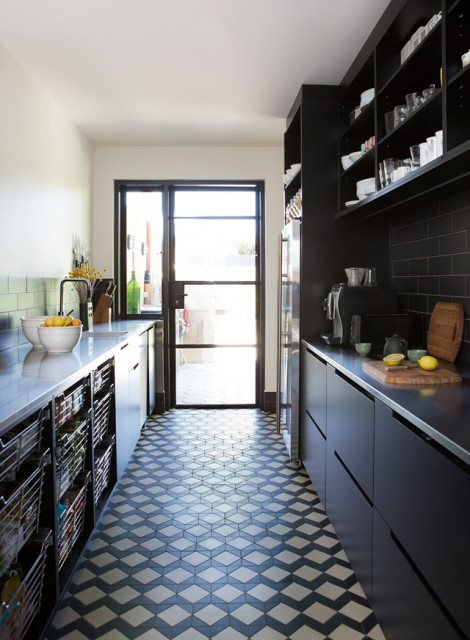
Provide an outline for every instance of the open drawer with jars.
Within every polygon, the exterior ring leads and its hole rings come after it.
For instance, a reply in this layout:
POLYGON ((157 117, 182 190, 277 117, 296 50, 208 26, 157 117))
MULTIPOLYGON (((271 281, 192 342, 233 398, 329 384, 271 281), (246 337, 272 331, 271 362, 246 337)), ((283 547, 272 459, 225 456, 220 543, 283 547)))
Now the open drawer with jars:
POLYGON ((61 426, 59 428, 56 433, 56 476, 57 492, 60 498, 81 471, 84 469, 89 428, 89 412, 78 414, 61 426))
POLYGON ((94 450, 94 481, 93 485, 94 493, 94 503, 97 505, 104 491, 108 487, 110 480, 112 463, 113 461, 113 454, 115 443, 115 435, 107 435, 98 447, 94 450))
POLYGON ((93 410, 92 431, 93 447, 96 448, 108 434, 108 429, 111 412, 112 401, 114 392, 113 371, 113 360, 111 359, 93 371, 92 376, 93 400, 93 410))
POLYGON ((48 530, 40 530, 23 549, 14 565, 12 565, 9 571, 0 578, 0 595, 1 599, 0 612, 0 640, 22 640, 39 612, 43 603, 44 583, 48 550, 52 543, 52 532, 48 530))
POLYGON ((58 533, 58 548, 59 570, 62 568, 83 531, 85 518, 85 510, 87 495, 87 490, 91 474, 88 472, 78 476, 75 481, 62 496, 58 505, 57 511, 58 533))
POLYGON ((89 388, 88 385, 88 378, 85 378, 62 394, 55 397, 55 424, 57 428, 69 421, 85 407, 89 388))
POLYGON ((41 449, 44 426, 49 418, 49 409, 43 409, 36 414, 32 420, 22 423, 3 436, 0 441, 0 576, 6 573, 16 560, 21 549, 38 529, 42 500, 45 469, 51 462, 50 450, 46 448, 41 449))

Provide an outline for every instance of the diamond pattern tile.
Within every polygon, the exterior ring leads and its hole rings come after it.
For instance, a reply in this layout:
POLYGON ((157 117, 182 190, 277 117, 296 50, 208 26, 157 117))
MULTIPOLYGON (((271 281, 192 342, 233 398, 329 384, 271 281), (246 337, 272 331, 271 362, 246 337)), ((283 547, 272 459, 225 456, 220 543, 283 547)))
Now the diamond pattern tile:
POLYGON ((95 533, 86 548, 45 638, 50 640, 385 640, 369 605, 324 510, 303 468, 288 458, 282 439, 275 433, 274 416, 252 409, 197 410, 179 409, 148 419, 132 458, 103 515, 95 533))

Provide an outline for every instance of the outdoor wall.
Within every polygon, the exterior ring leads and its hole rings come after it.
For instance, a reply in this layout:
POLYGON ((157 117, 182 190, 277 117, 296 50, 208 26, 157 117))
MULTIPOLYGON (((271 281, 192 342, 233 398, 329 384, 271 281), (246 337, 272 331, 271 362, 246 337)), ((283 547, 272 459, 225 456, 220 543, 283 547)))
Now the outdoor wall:
POLYGON ((92 252, 94 267, 101 269, 106 268, 109 274, 114 272, 113 255, 114 199, 114 181, 136 179, 173 180, 265 180, 265 230, 266 252, 265 270, 266 280, 266 335, 265 392, 275 391, 276 381, 277 235, 283 226, 283 147, 270 148, 247 147, 96 147, 94 162, 94 194, 93 203, 92 252))

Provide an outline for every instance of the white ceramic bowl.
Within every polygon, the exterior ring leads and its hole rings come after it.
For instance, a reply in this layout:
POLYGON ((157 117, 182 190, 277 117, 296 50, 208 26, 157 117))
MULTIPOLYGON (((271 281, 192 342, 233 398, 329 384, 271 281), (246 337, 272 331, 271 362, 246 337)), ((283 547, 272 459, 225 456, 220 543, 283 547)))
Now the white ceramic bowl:
POLYGON ((291 169, 296 173, 298 173, 300 171, 301 167, 301 163, 295 163, 291 165, 291 169))
POLYGON ((362 156, 362 152, 360 151, 355 151, 357 152, 352 152, 349 156, 350 160, 354 163, 359 160, 362 156))
POLYGON ((33 345, 33 348, 39 349, 43 349, 43 346, 39 338, 38 332, 38 328, 40 324, 44 322, 47 316, 34 316, 30 317, 21 317, 21 324, 23 332, 28 341, 33 345))
POLYGON ((46 349, 48 353, 66 353, 73 350, 80 340, 82 332, 82 325, 77 326, 59 327, 39 327, 37 331, 42 344, 46 349))
POLYGON ((348 168, 352 166, 353 162, 350 158, 350 156, 349 155, 345 155, 341 157, 341 161, 343 169, 343 170, 347 170, 348 168))
POLYGON ((370 177, 372 178, 368 178, 358 181, 356 184, 356 189, 357 197, 361 199, 366 195, 366 189, 372 187, 374 187, 374 191, 375 189, 375 177, 370 177))

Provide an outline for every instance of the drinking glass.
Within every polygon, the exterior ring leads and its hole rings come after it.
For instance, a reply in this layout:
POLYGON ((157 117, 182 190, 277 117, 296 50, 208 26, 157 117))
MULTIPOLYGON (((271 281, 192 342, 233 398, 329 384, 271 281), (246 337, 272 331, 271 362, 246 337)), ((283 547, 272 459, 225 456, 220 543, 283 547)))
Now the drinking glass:
POLYGON ((397 159, 388 158, 383 160, 383 166, 385 182, 385 186, 391 184, 392 180, 392 175, 395 170, 400 166, 400 161, 401 160, 397 159))
POLYGON ((394 128, 394 112, 393 110, 385 113, 384 120, 385 118, 385 129, 387 134, 389 134, 394 128))
POLYGON ((398 105, 394 107, 394 126, 395 128, 399 126, 400 124, 406 120, 408 113, 408 108, 406 104, 404 105, 398 105))
POLYGON ((406 103, 409 113, 417 109, 424 101, 423 96, 417 92, 413 92, 405 96, 406 103))
POLYGON ((412 162, 411 166, 412 170, 414 170, 420 167, 420 145, 414 145, 410 147, 410 150, 412 162))
POLYGON ((376 269, 374 268, 367 268, 365 277, 364 282, 364 286, 374 287, 377 286, 376 273, 376 269))

